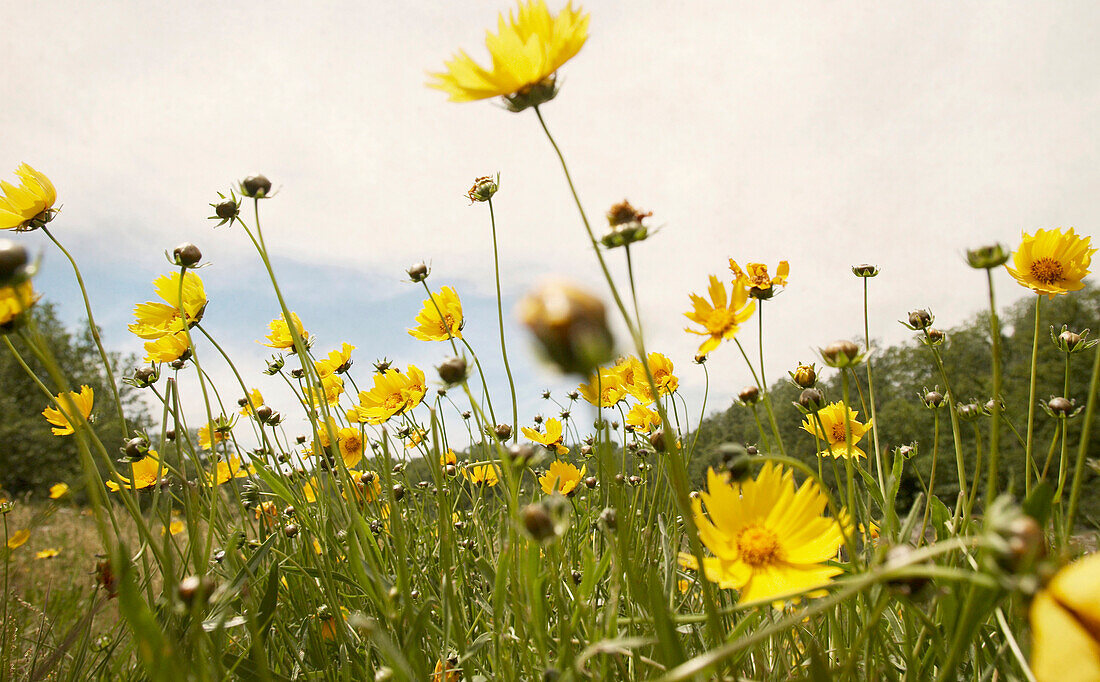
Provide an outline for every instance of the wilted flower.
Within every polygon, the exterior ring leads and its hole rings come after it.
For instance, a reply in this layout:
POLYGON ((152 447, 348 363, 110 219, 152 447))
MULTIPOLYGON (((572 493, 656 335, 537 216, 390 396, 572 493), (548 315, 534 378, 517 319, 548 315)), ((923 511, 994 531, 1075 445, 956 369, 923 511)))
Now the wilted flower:
POLYGON ((491 199, 499 189, 499 173, 495 178, 491 176, 484 176, 476 178, 474 183, 466 195, 472 203, 490 201, 491 199))
POLYGON ((461 301, 454 289, 445 285, 439 292, 432 294, 430 298, 424 300, 422 309, 415 319, 419 326, 408 330, 409 334, 417 339, 427 341, 447 341, 452 338, 462 339, 461 331, 464 325, 461 301))
POLYGON ((23 163, 14 171, 21 184, 17 187, 5 181, 0 183, 3 194, 0 198, 0 229, 14 229, 18 231, 33 230, 43 226, 50 221, 56 211, 52 208, 56 200, 56 190, 48 178, 27 164, 23 163))
POLYGON ((1092 255, 1097 250, 1090 248, 1091 237, 1079 237, 1071 227, 1068 231, 1039 229, 1034 236, 1024 233, 1020 246, 1013 254, 1013 267, 1005 266, 1010 275, 1022 285, 1041 295, 1047 295, 1051 300, 1057 295, 1083 289, 1082 279, 1088 275, 1092 255))
POLYGON ((747 289, 738 281, 733 284, 731 296, 727 299, 725 285, 715 276, 711 274, 709 290, 710 302, 695 294, 689 295, 695 309, 684 314, 688 319, 702 326, 703 330, 686 329, 687 332, 709 337, 699 346, 699 353, 706 354, 718 347, 722 341, 733 338, 739 329, 739 325, 751 316, 755 308, 755 301, 750 301, 747 289))
POLYGON ((53 427, 51 430, 54 435, 62 436, 74 433, 74 426, 65 414, 72 414, 71 410, 75 409, 86 420, 90 419, 94 396, 93 388, 83 384, 78 392, 59 393, 54 400, 62 409, 47 407, 41 413, 53 427))
POLYGON ((745 272, 731 257, 729 261, 729 267, 735 279, 735 285, 741 285, 749 288, 749 296, 761 300, 770 299, 775 293, 775 287, 786 286, 789 273, 789 266, 788 261, 780 261, 774 278, 770 277, 766 263, 747 263, 745 272))
POLYGON ((634 208, 628 201, 624 201, 611 207, 607 214, 609 224, 607 233, 601 238, 601 243, 607 248, 624 246, 645 240, 649 234, 649 227, 643 224, 644 219, 651 216, 652 212, 644 212, 634 208))

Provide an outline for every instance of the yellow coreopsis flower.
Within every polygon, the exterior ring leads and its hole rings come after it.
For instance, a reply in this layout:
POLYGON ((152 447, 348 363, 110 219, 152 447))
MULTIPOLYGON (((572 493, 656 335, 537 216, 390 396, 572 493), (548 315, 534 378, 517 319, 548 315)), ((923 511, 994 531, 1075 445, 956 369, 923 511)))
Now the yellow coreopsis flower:
MULTIPOLYGON (((632 356, 621 361, 612 369, 620 374, 624 386, 628 393, 644 404, 650 404, 655 400, 642 363, 636 358, 632 356)), ((668 357, 660 353, 653 352, 647 355, 647 361, 658 395, 664 395, 674 392, 678 387, 678 379, 673 373, 673 363, 668 357)))
POLYGON ((415 408, 421 401, 426 392, 425 378, 423 372, 413 365, 408 365, 407 375, 395 369, 389 369, 382 373, 374 373, 374 387, 369 391, 361 391, 359 395, 360 403, 358 410, 359 418, 369 424, 381 424, 393 416, 415 408))
POLYGON ((568 453, 569 449, 563 444, 563 440, 564 436, 561 422, 555 418, 551 418, 546 421, 545 426, 545 433, 540 433, 533 429, 526 427, 521 428, 523 433, 528 439, 549 449, 555 450, 559 455, 568 453))
POLYGON ((518 13, 510 13, 507 20, 502 13, 498 17, 498 33, 487 33, 486 46, 492 59, 491 71, 481 67, 464 51, 458 51, 446 65, 446 72, 431 74, 436 80, 428 86, 447 92, 453 102, 475 101, 499 96, 507 98, 510 109, 517 111, 549 101, 556 94, 555 73, 564 63, 577 54, 586 41, 589 18, 580 8, 574 9, 571 3, 555 16, 551 15, 543 0, 529 0, 519 4, 518 13))
MULTIPOLYGON (((74 429, 66 414, 72 409, 62 396, 67 395, 63 393, 57 395, 55 400, 64 410, 48 406, 42 411, 42 415, 46 417, 47 421, 55 427, 51 429, 54 435, 68 435, 74 433, 74 429)), ((90 420, 94 397, 94 392, 88 385, 82 385, 79 392, 68 392, 67 394, 72 403, 72 407, 76 409, 86 420, 90 420)))
POLYGON ((35 554, 35 560, 46 559, 51 559, 59 555, 62 552, 56 548, 47 548, 40 551, 35 554))
POLYGON ((343 343, 341 349, 331 351, 326 358, 316 362, 315 366, 320 376, 325 376, 333 373, 342 374, 348 371, 352 367, 351 353, 356 347, 347 343, 343 343))
POLYGON ((341 456, 347 467, 353 467, 361 461, 363 455, 364 447, 362 435, 359 429, 350 427, 344 427, 337 430, 337 441, 341 456))
POLYGON ((461 682, 462 676, 461 670, 458 666, 457 659, 445 661, 441 659, 437 663, 431 676, 431 682, 461 682))
POLYGON ((32 306, 40 298, 34 292, 32 283, 29 279, 14 286, 8 286, 0 287, 0 327, 7 325, 32 306))
POLYGON ((147 353, 145 362, 173 362, 180 359, 189 357, 190 348, 187 333, 183 331, 163 335, 158 338, 145 342, 144 347, 147 353))
MULTIPOLYGON (((287 323, 283 317, 273 319, 269 325, 268 343, 258 342, 268 347, 285 350, 290 350, 294 348, 293 336, 287 323)), ((301 321, 297 314, 292 312, 291 317, 294 327, 304 344, 309 338, 309 333, 305 330, 301 321)))
POLYGON ((203 283, 200 277, 192 271, 186 271, 183 277, 182 292, 182 304, 180 293, 181 273, 177 272, 159 277, 153 282, 155 292, 164 302, 148 302, 136 305, 134 309, 135 322, 129 325, 128 329, 137 336, 149 340, 155 340, 169 334, 183 331, 185 323, 189 328, 200 321, 207 304, 207 300, 203 283))
POLYGON ((1031 668, 1038 682, 1067 682, 1071 680, 1086 682, 1100 682, 1100 553, 1094 553, 1076 561, 1059 571, 1047 586, 1036 594, 1030 609, 1032 632, 1031 668))
POLYGON ((495 464, 485 464, 479 465, 469 466, 463 469, 463 476, 471 483, 478 486, 493 487, 499 482, 499 475, 495 464))
POLYGON ((249 390, 246 398, 243 398, 237 402, 241 407, 240 414, 244 416, 252 416, 254 413, 254 409, 264 405, 264 399, 261 392, 256 387, 249 390))
MULTIPOLYGON (((330 406, 334 406, 338 404, 340 396, 344 393, 345 389, 344 383, 342 377, 332 373, 321 376, 321 386, 323 393, 324 402, 330 406)), ((314 395, 313 400, 314 404, 320 404, 321 395, 314 395)))
POLYGON ((212 449, 213 445, 226 441, 228 438, 228 430, 222 430, 216 420, 212 439, 209 423, 200 427, 198 434, 200 447, 205 450, 212 449))
POLYGON ((703 330, 686 329, 687 332, 709 337, 699 346, 699 353, 706 354, 718 347, 723 340, 730 339, 736 335, 740 325, 751 316, 755 308, 755 301, 749 300, 748 291, 743 284, 733 283, 731 297, 727 299, 725 285, 716 276, 710 275, 709 301, 695 294, 690 295, 694 309, 684 314, 688 319, 702 326, 703 330))
POLYGON ((1020 246, 1013 254, 1013 267, 1005 266, 1010 275, 1022 285, 1041 295, 1047 295, 1051 300, 1057 295, 1083 289, 1082 279, 1090 273, 1091 255, 1098 250, 1090 248, 1092 238, 1078 236, 1071 227, 1068 231, 1039 229, 1033 236, 1024 232, 1020 246))
POLYGON ((417 339, 427 341, 447 341, 452 337, 456 339, 462 339, 461 331, 464 325, 461 301, 454 289, 445 285, 439 292, 432 294, 431 298, 424 300, 422 309, 415 319, 419 326, 408 330, 409 334, 417 339))
MULTIPOLYGON (((705 557, 703 568, 708 579, 725 589, 739 589, 742 602, 768 600, 787 594, 806 592, 823 586, 843 569, 825 563, 836 557, 843 542, 843 533, 838 520, 822 516, 828 500, 812 480, 807 480, 796 491, 792 472, 770 462, 764 465, 755 480, 734 484, 712 470, 708 471, 708 490, 693 501, 694 515, 701 541, 713 556, 705 557)), ((694 556, 681 552, 680 563, 687 568, 700 570, 694 556)))
POLYGON ((586 472, 586 466, 578 470, 576 466, 570 463, 555 460, 548 469, 539 479, 542 490, 548 495, 556 491, 564 495, 570 495, 575 491, 586 472))
POLYGON ((249 472, 242 464, 240 458, 236 455, 232 455, 227 458, 219 458, 214 467, 212 472, 204 472, 204 484, 208 486, 216 486, 227 482, 233 478, 237 478, 246 477, 249 472))
POLYGON ((49 499, 59 499, 69 494, 71 488, 65 483, 57 483, 50 487, 49 492, 49 499))
POLYGON ((635 431, 641 433, 647 433, 651 430, 659 427, 661 423, 660 417, 657 412, 642 404, 637 404, 626 414, 625 423, 635 431))
POLYGON ((871 422, 863 423, 857 421, 858 412, 847 407, 841 402, 834 402, 822 408, 816 413, 824 430, 820 428, 813 414, 808 415, 800 427, 825 442, 825 447, 817 454, 821 456, 830 455, 834 457, 866 457, 866 453, 856 445, 871 428, 871 422), (851 440, 846 442, 846 413, 850 425, 851 440))
POLYGON ((770 277, 767 265, 760 263, 748 263, 744 272, 732 257, 729 261, 729 267, 734 276, 735 282, 750 288, 750 295, 756 298, 769 298, 774 294, 773 287, 786 286, 789 273, 789 266, 788 261, 780 261, 774 278, 770 277))
POLYGON ((623 380, 623 374, 614 368, 599 368, 594 376, 590 378, 589 382, 580 384, 578 388, 583 398, 592 405, 600 407, 613 407, 625 398, 628 393, 626 385, 623 380))
POLYGON ((186 526, 185 522, 178 518, 172 518, 168 526, 161 528, 161 534, 162 536, 166 534, 177 535, 181 533, 185 530, 186 526))
POLYGON ((453 449, 448 449, 445 453, 441 454, 439 459, 441 468, 449 464, 453 465, 457 464, 457 456, 453 449))
POLYGON ((13 550, 25 544, 30 537, 31 534, 29 530, 25 529, 21 529, 14 532, 8 539, 6 544, 9 549, 13 550))
POLYGON ((131 479, 119 476, 119 482, 112 480, 107 480, 106 485, 112 492, 117 492, 123 488, 130 489, 140 489, 150 487, 158 483, 168 471, 161 462, 156 450, 149 450, 145 457, 130 464, 131 470, 131 479))
POLYGON ((52 208, 57 199, 55 187, 46 176, 24 162, 14 171, 21 184, 17 187, 5 181, 0 181, 0 187, 4 194, 0 198, 0 229, 14 229, 18 231, 32 230, 42 226, 50 221, 54 212, 52 208))

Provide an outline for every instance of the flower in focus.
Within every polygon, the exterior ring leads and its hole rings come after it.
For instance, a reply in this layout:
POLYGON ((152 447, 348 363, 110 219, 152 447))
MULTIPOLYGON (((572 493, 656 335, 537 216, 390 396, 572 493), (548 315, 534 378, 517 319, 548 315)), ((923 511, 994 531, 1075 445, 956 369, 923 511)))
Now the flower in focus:
POLYGON ((50 487, 49 492, 49 499, 59 499, 69 494, 71 488, 65 483, 57 483, 50 487))
POLYGON ((834 402, 820 409, 816 414, 821 423, 820 428, 813 414, 807 416, 801 426, 803 430, 814 435, 825 442, 825 447, 818 453, 820 456, 831 455, 835 457, 866 457, 866 453, 856 445, 871 428, 871 422, 863 423, 857 421, 858 412, 840 402, 834 402), (846 423, 850 423, 850 441, 846 439, 846 423))
POLYGON ((9 550, 13 550, 23 545, 29 539, 31 534, 29 530, 25 529, 20 529, 11 534, 6 543, 9 550))
POLYGON ((774 278, 769 277, 767 265, 759 263, 748 263, 744 272, 732 257, 729 261, 729 267, 735 278, 735 282, 749 288, 749 295, 755 298, 765 300, 771 297, 775 292, 773 287, 786 286, 789 273, 789 265, 787 261, 780 261, 774 278))
POLYGON ((1071 680, 1100 680, 1100 553, 1094 553, 1070 564, 1057 573, 1047 586, 1036 594, 1030 609, 1032 636, 1031 667, 1038 682, 1067 682, 1071 680))
POLYGON ((248 391, 247 397, 238 402, 241 406, 240 414, 244 416, 250 416, 254 415, 254 410, 265 404, 262 394, 257 388, 253 388, 248 391))
POLYGON ((59 549, 55 548, 47 548, 40 551, 35 554, 35 560, 44 559, 51 559, 57 556, 61 553, 59 549))
POLYGON ((563 444, 564 435, 561 423, 557 418, 549 418, 545 424, 545 433, 540 433, 533 429, 526 427, 521 428, 523 433, 528 439, 549 449, 555 450, 559 455, 568 453, 569 449, 563 444))
POLYGON ((150 363, 161 362, 174 362, 181 359, 187 359, 190 355, 190 349, 187 332, 182 331, 163 335, 158 338, 145 342, 144 346, 146 353, 145 361, 150 363))
MULTIPOLYGON (((705 557, 703 568, 708 578, 722 588, 741 590, 740 602, 753 602, 820 588, 843 569, 826 563, 836 556, 844 540, 839 521, 822 515, 828 500, 812 480, 807 480, 796 491, 793 472, 770 462, 762 467, 756 479, 742 483, 732 482, 709 469, 707 490, 692 502, 700 539, 713 556, 705 557)), ((700 570, 695 557, 681 552, 680 563, 687 568, 700 570)))
MULTIPOLYGON (((620 361, 613 369, 618 372, 628 393, 644 404, 650 404, 655 400, 643 366, 640 360, 632 356, 620 361)), ((653 352, 647 355, 647 360, 654 384, 657 389, 658 395, 666 395, 677 390, 678 386, 678 379, 673 373, 673 364, 668 357, 660 353, 653 352)))
POLYGON ((461 301, 453 288, 445 286, 438 292, 431 294, 431 298, 424 300, 422 309, 415 319, 419 326, 408 330, 409 334, 417 339, 427 341, 447 341, 451 338, 462 339, 461 331, 464 325, 461 301))
POLYGON ((346 373, 352 366, 351 352, 357 347, 347 343, 343 343, 341 349, 331 351, 326 358, 315 363, 318 374, 322 376, 333 373, 340 374, 346 373))
POLYGON ((50 180, 43 174, 37 171, 25 162, 14 170, 21 184, 17 187, 5 181, 0 181, 0 187, 4 194, 0 198, 0 229, 14 229, 18 231, 32 230, 42 226, 51 220, 54 212, 52 208, 56 200, 56 191, 50 180))
POLYGON ((56 396, 55 401, 62 409, 47 407, 42 411, 42 415, 46 417, 47 421, 55 427, 51 429, 54 435, 68 435, 74 433, 74 428, 66 415, 70 410, 75 408, 86 420, 90 419, 93 404, 94 394, 92 388, 86 385, 82 385, 79 393, 75 392, 61 393, 56 396), (68 395, 67 399, 62 396, 68 395), (72 403, 71 408, 68 401, 72 403))
POLYGON ((149 450, 145 457, 130 464, 131 470, 131 479, 119 476, 119 482, 112 480, 107 480, 106 485, 112 492, 117 492, 123 488, 132 489, 140 489, 150 487, 158 483, 168 471, 159 460, 159 456, 155 450, 149 450))
POLYGON ((739 281, 733 284, 731 297, 727 300, 725 285, 716 276, 711 275, 709 288, 710 302, 694 293, 690 295, 694 309, 684 314, 688 319, 702 326, 702 331, 687 328, 688 332, 709 337, 699 346, 699 353, 706 354, 718 347, 723 340, 730 339, 736 335, 740 325, 751 316, 755 308, 755 301, 750 301, 747 289, 739 281))
MULTIPOLYGON (((266 346, 277 349, 290 350, 294 348, 294 338, 287 323, 282 316, 271 321, 269 325, 268 343, 259 342, 266 346)), ((301 321, 297 314, 292 312, 291 319, 297 332, 303 343, 307 342, 309 338, 309 333, 305 331, 301 321)))
POLYGON ((658 413, 643 404, 636 404, 626 415, 625 421, 627 426, 640 433, 647 433, 651 430, 660 427, 661 421, 658 413))
POLYGON ((19 316, 33 305, 39 298, 33 290, 32 282, 28 279, 16 285, 0 287, 0 327, 10 324, 19 316))
POLYGON ((551 15, 544 0, 530 0, 519 3, 518 14, 510 13, 507 20, 499 14, 497 34, 487 33, 486 46, 492 60, 491 71, 481 67, 464 51, 459 51, 445 64, 446 72, 430 74, 436 79, 428 86, 448 93, 452 102, 474 101, 499 96, 505 97, 512 111, 519 111, 529 106, 536 106, 552 99, 556 95, 555 73, 563 64, 579 52, 586 40, 589 17, 579 8, 574 10, 571 3, 555 16, 551 15))
POLYGON ((1010 275, 1022 285, 1041 295, 1046 294, 1051 300, 1057 295, 1083 289, 1082 279, 1088 275, 1092 255, 1097 250, 1090 248, 1092 238, 1078 236, 1072 227, 1068 231, 1039 229, 1033 236, 1024 233, 1020 246, 1013 254, 1013 267, 1005 266, 1010 275))
POLYGON ((242 466, 240 458, 236 455, 232 455, 227 458, 219 458, 212 472, 204 472, 205 476, 204 484, 208 486, 215 486, 223 484, 234 478, 240 478, 248 475, 248 470, 242 466))
POLYGON ((555 460, 548 469, 539 479, 542 490, 547 495, 558 492, 564 495, 571 495, 576 489, 580 482, 584 478, 586 467, 578 470, 576 466, 570 463, 555 460))
POLYGON ((499 475, 495 464, 485 464, 469 466, 463 469, 463 475, 472 484, 479 486, 494 487, 499 481, 499 475))
POLYGON ((357 409, 359 418, 369 424, 381 424, 393 416, 415 408, 421 401, 426 392, 425 377, 422 371, 414 365, 408 365, 407 374, 395 369, 388 369, 382 373, 374 374, 374 387, 369 391, 360 391, 360 404, 357 409))
POLYGON ((350 468, 358 464, 362 459, 364 447, 363 442, 362 435, 358 428, 344 427, 337 430, 337 441, 341 456, 346 466, 350 468))
POLYGON ((627 394, 627 387, 624 383, 622 373, 612 368, 599 368, 595 375, 590 378, 589 382, 580 384, 578 388, 583 398, 592 405, 600 407, 613 407, 625 398, 627 394))
POLYGON ((148 302, 136 305, 134 309, 135 322, 127 326, 130 331, 143 339, 154 340, 169 334, 183 331, 185 325, 190 328, 200 321, 207 304, 207 298, 202 280, 197 274, 187 270, 182 279, 182 305, 180 293, 181 274, 177 272, 159 277, 153 282, 155 293, 165 302, 148 302))

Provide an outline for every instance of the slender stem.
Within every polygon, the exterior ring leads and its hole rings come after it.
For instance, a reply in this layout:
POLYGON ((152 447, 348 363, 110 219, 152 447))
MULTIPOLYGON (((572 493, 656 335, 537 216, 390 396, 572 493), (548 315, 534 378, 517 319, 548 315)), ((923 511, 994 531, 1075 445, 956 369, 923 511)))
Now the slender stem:
POLYGON ((785 455, 785 448, 776 421, 770 398, 770 393, 765 375, 763 329, 762 312, 764 307, 762 299, 757 304, 758 328, 758 336, 761 390, 765 408, 768 413, 769 417, 777 444, 780 453, 785 455))
POLYGON ((1039 343, 1040 307, 1042 296, 1037 294, 1035 306, 1033 341, 1030 375, 1029 392, 1028 418, 1026 435, 1025 458, 1025 494, 1031 494, 1031 470, 1033 458, 1034 422, 1036 398, 1037 364, 1039 343))
POLYGON ((502 307, 502 296, 498 249, 498 243, 495 222, 495 215, 491 196, 487 202, 489 207, 492 231, 497 304, 498 320, 502 356, 511 394, 513 422, 513 442, 518 442, 519 429, 518 424, 518 408, 515 385, 508 358, 505 340, 505 336, 502 307))
POLYGON ((987 275, 990 310, 990 329, 992 345, 993 389, 993 409, 990 430, 989 459, 989 471, 987 479, 986 502, 987 508, 991 505, 997 493, 998 481, 1000 430, 1002 406, 1001 400, 1002 382, 1002 372, 999 322, 995 303, 992 270, 986 269, 987 275))
POLYGON ((1075 518, 1078 505, 1082 481, 1084 477, 1084 468, 1097 403, 1100 399, 1098 395, 1098 382, 1100 382, 1100 345, 1094 350, 1094 360, 1088 392, 1086 397, 1087 405, 1081 432, 1070 495, 1068 510, 1066 516, 1066 534, 1073 532, 1075 518))
POLYGON ((876 467, 880 489, 885 494, 886 489, 884 473, 879 441, 879 432, 876 411, 872 373, 871 346, 870 342, 869 329, 868 278, 863 277, 863 284, 865 347, 867 351, 866 366, 872 433, 876 467))

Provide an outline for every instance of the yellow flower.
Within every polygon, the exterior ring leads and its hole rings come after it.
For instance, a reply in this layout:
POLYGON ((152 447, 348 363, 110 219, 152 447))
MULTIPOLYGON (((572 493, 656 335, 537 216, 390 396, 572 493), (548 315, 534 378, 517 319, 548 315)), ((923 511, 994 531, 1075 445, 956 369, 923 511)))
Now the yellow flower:
POLYGON ((464 325, 461 301, 453 288, 444 285, 441 290, 423 301, 423 308, 415 319, 419 326, 408 330, 409 334, 417 339, 427 341, 447 341, 452 337, 458 339, 462 338, 461 331, 464 325))
POLYGON ((144 346, 147 354, 145 360, 147 362, 172 362, 189 356, 190 348, 187 333, 183 331, 167 334, 146 342, 144 346))
POLYGON ((204 286, 200 277, 192 271, 186 271, 183 279, 182 306, 180 300, 180 272, 158 277, 153 283, 156 294, 165 302, 148 302, 136 305, 134 309, 135 322, 129 325, 128 329, 137 336, 149 340, 158 339, 166 335, 183 331, 185 322, 188 327, 194 326, 201 320, 207 301, 204 286))
MULTIPOLYGON (((343 379, 339 376, 332 373, 321 376, 321 386, 323 393, 325 403, 332 407, 338 404, 340 396, 344 393, 345 389, 343 379)), ((321 395, 313 394, 313 400, 314 404, 319 404, 321 395)))
POLYGON ((59 499, 69 494, 71 488, 65 483, 57 483, 50 487, 49 492, 49 499, 59 499))
MULTIPOLYGON (((756 479, 741 483, 732 483, 712 470, 708 471, 708 490, 692 502, 700 539, 713 556, 705 557, 703 568, 708 579, 725 589, 739 589, 742 602, 768 600, 790 593, 799 593, 821 587, 843 570, 825 563, 836 556, 843 542, 842 530, 837 520, 822 516, 828 500, 812 480, 806 480, 796 492, 793 472, 770 462, 762 467, 756 479)), ((694 570, 700 569, 693 555, 681 553, 680 564, 694 570)))
POLYGON ((0 287, 0 327, 9 324, 17 317, 32 306, 40 298, 34 293, 31 279, 16 285, 0 287))
POLYGON ((209 422, 200 427, 198 434, 200 447, 205 450, 211 449, 212 445, 226 441, 228 438, 228 429, 223 430, 215 419, 213 440, 211 439, 209 422))
POLYGON ((1090 248, 1092 238, 1078 236, 1072 227, 1067 231, 1038 229, 1034 236, 1024 233, 1020 247, 1013 254, 1013 267, 1005 266, 1010 275, 1022 285, 1041 295, 1046 294, 1051 300, 1057 295, 1083 289, 1082 279, 1088 275, 1092 255, 1097 250, 1090 248))
POLYGON ((445 466, 449 464, 453 465, 457 464, 457 458, 456 454, 452 449, 448 449, 445 453, 441 454, 439 459, 441 467, 445 466))
POLYGON ((227 458, 219 458, 214 468, 213 472, 204 472, 204 483, 208 486, 215 486, 223 484, 233 478, 237 478, 246 477, 249 473, 247 469, 243 467, 240 458, 236 455, 232 455, 227 458))
POLYGON ((731 297, 727 300, 725 285, 716 276, 711 275, 709 288, 710 302, 694 293, 690 295, 694 309, 684 314, 689 319, 705 328, 701 331, 688 328, 686 331, 708 337, 699 347, 699 353, 706 354, 718 347, 722 340, 734 338, 740 325, 751 316, 755 308, 755 301, 749 300, 747 289, 740 283, 733 283, 731 297))
POLYGON ((499 96, 507 97, 512 109, 518 111, 527 106, 540 104, 553 98, 556 90, 554 79, 556 71, 579 51, 586 41, 589 16, 578 7, 575 11, 570 3, 557 16, 552 16, 543 0, 530 0, 519 3, 518 14, 510 13, 507 21, 502 14, 498 16, 498 34, 487 33, 486 46, 492 59, 492 70, 480 66, 464 51, 458 51, 446 65, 446 72, 431 74, 436 80, 427 85, 448 93, 452 102, 474 101, 499 96))
POLYGON ((359 429, 348 427, 344 427, 337 430, 337 439, 340 452, 346 466, 350 468, 358 464, 362 459, 364 447, 363 442, 362 435, 359 429))
POLYGON ((379 478, 377 475, 372 476, 368 482, 364 482, 363 477, 363 473, 355 470, 349 470, 349 475, 354 485, 354 490, 357 500, 361 502, 369 503, 377 501, 381 499, 381 486, 379 478))
POLYGON ((26 529, 21 529, 14 532, 8 539, 6 544, 9 550, 13 550, 25 544, 30 537, 30 531, 26 529))
POLYGON ((334 373, 341 374, 347 372, 352 365, 351 353, 356 347, 347 343, 343 343, 341 349, 331 351, 326 358, 315 363, 318 373, 321 377, 334 373))
POLYGON ((421 401, 426 392, 425 378, 423 372, 413 365, 408 365, 407 375, 395 369, 389 369, 382 373, 374 373, 374 387, 369 391, 361 391, 359 395, 360 403, 358 409, 359 419, 369 424, 381 424, 393 416, 415 408, 421 401))
POLYGON ((1076 561, 1059 571, 1045 588, 1039 591, 1031 604, 1032 648, 1031 668, 1038 682, 1100 681, 1100 553, 1094 553, 1076 561))
POLYGON ((555 418, 551 418, 546 421, 545 426, 545 433, 540 433, 533 429, 526 427, 522 427, 523 434, 529 439, 536 443, 540 444, 549 449, 555 450, 559 455, 568 453, 569 449, 563 445, 563 440, 564 436, 561 422, 555 418))
MULTIPOLYGON (((271 321, 269 325, 270 333, 267 335, 268 343, 259 342, 266 346, 277 349, 294 349, 294 344, 293 337, 289 327, 284 318, 280 317, 271 321)), ((297 332, 303 343, 307 342, 309 336, 309 332, 305 331, 301 321, 297 314, 292 312, 291 317, 292 321, 297 332)))
POLYGON ((548 469, 539 479, 540 484, 545 494, 549 495, 556 491, 564 495, 571 495, 576 489, 585 474, 586 467, 579 470, 573 464, 555 460, 548 469))
POLYGON ((788 261, 779 261, 775 278, 770 278, 766 264, 758 263, 748 263, 744 272, 732 257, 729 261, 729 267, 735 278, 741 285, 760 292, 768 291, 774 286, 786 286, 789 273, 789 266, 788 261))
POLYGON ((446 661, 438 660, 431 678, 431 682, 461 682, 462 676, 461 670, 458 667, 457 659, 450 658, 446 661))
POLYGON ((67 392, 68 399, 72 402, 72 407, 67 400, 63 398, 66 394, 58 394, 55 399, 62 409, 51 407, 45 408, 42 413, 50 424, 55 426, 51 430, 54 435, 68 435, 74 433, 74 429, 66 415, 73 408, 83 416, 86 421, 90 418, 94 396, 93 391, 88 385, 82 385, 79 393, 73 392, 67 392))
POLYGON ((642 404, 637 404, 626 414, 625 423, 635 431, 641 433, 648 433, 651 429, 658 428, 661 423, 659 414, 646 406, 642 404))
POLYGON ((800 428, 826 442, 825 446, 818 454, 822 456, 829 455, 836 457, 848 457, 850 448, 851 456, 866 457, 866 453, 856 445, 871 428, 871 422, 861 423, 857 421, 858 412, 846 407, 842 402, 834 402, 820 409, 817 414, 824 429, 823 433, 813 414, 807 415, 800 428), (846 446, 846 413, 850 424, 851 439, 846 446))
POLYGON ((180 519, 176 517, 173 517, 170 522, 167 528, 163 527, 161 529, 161 534, 162 536, 169 533, 174 536, 180 534, 186 527, 185 523, 180 519))
POLYGON ((32 230, 48 222, 52 216, 52 208, 56 200, 56 191, 50 180, 43 174, 37 171, 26 163, 22 163, 14 172, 21 182, 19 188, 5 181, 0 183, 4 196, 0 196, 0 229, 14 229, 18 231, 32 230))
POLYGON ((613 407, 627 396, 627 387, 624 383, 622 373, 613 368, 599 368, 596 374, 590 378, 589 382, 580 384, 578 388, 583 398, 591 404, 600 407, 613 407))
POLYGON ((56 548, 48 548, 40 551, 35 554, 35 559, 51 559, 59 555, 62 552, 56 548))
POLYGON ((464 477, 474 485, 490 487, 496 486, 499 480, 499 475, 495 464, 485 464, 466 467, 463 471, 464 477))
POLYGON ((690 589, 692 585, 691 581, 684 579, 679 579, 677 582, 678 591, 682 594, 686 594, 690 589))
MULTIPOLYGON (((612 369, 619 373, 623 384, 628 393, 644 404, 652 403, 654 399, 651 388, 645 374, 645 369, 636 357, 631 356, 622 360, 612 369)), ((673 363, 668 357, 660 353, 653 352, 647 355, 650 371, 657 389, 658 395, 666 395, 678 389, 678 379, 673 373, 673 363)))
POLYGON ((254 409, 264 405, 264 399, 261 392, 256 388, 250 389, 246 398, 237 402, 241 405, 240 415, 251 416, 254 414, 254 409))
POLYGON ((153 450, 149 450, 146 456, 136 462, 130 464, 132 474, 130 479, 118 476, 120 483, 112 480, 106 480, 106 485, 111 491, 116 492, 123 488, 132 489, 140 489, 150 487, 158 483, 168 471, 159 460, 157 452, 153 450))

